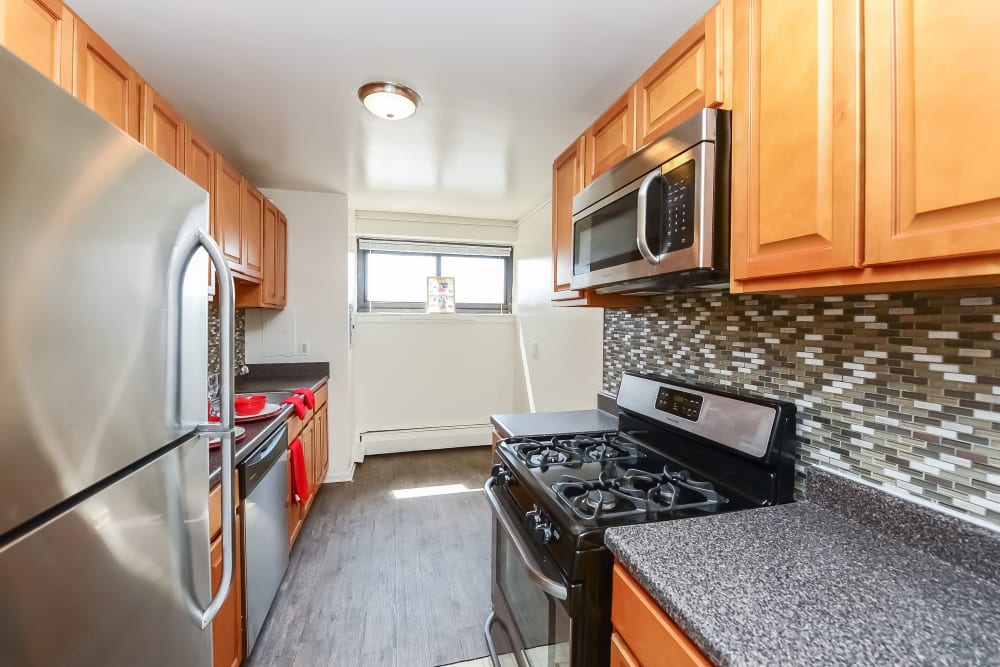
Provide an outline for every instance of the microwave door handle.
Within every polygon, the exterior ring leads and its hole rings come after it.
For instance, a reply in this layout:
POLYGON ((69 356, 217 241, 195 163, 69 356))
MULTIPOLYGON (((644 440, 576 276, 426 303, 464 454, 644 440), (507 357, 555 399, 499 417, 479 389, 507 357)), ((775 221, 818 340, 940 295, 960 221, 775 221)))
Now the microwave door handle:
POLYGON ((651 264, 659 264, 659 257, 653 253, 648 243, 647 236, 647 213, 648 191, 650 186, 654 180, 660 176, 660 169, 658 168, 645 176, 638 189, 637 220, 637 231, 636 240, 638 248, 643 257, 651 264))
POLYGON ((566 600, 568 596, 568 591, 565 585, 547 576, 543 571, 526 540, 516 525, 516 521, 501 504, 493 488, 497 480, 492 476, 486 483, 484 489, 485 494, 494 514, 515 547, 530 577, 539 588, 548 595, 559 600, 566 600))

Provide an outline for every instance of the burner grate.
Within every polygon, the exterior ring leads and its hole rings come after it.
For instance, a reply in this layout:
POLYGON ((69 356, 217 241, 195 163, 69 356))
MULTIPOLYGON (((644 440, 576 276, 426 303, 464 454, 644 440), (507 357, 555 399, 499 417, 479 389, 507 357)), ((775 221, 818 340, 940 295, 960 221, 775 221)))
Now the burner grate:
POLYGON ((713 513, 729 500, 716 492, 711 483, 693 480, 687 471, 672 472, 665 466, 661 475, 631 468, 622 477, 608 477, 602 472, 597 480, 585 480, 570 476, 564 476, 551 487, 556 495, 572 512, 576 517, 585 520, 607 519, 654 513, 696 509, 713 513))

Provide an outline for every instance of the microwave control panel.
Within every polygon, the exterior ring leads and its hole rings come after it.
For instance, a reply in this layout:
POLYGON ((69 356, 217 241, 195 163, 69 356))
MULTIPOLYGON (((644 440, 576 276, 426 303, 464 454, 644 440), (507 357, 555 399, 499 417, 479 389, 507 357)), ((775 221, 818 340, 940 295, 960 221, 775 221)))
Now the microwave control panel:
POLYGON ((657 395, 655 407, 660 410, 690 421, 698 421, 704 399, 701 395, 684 392, 676 389, 661 387, 657 395))

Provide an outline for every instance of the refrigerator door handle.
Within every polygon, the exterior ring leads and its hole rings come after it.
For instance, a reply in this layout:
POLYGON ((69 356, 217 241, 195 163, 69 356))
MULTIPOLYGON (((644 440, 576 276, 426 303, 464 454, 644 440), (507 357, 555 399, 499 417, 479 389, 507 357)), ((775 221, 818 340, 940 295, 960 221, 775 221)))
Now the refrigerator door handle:
MULTIPOLYGON (((223 569, 219 589, 206 608, 193 610, 200 615, 201 629, 206 629, 225 602, 231 586, 234 567, 234 535, 233 520, 234 506, 233 481, 235 466, 233 453, 234 433, 234 381, 235 289, 233 276, 219 247, 205 230, 199 228, 176 249, 175 254, 180 270, 174 273, 175 295, 179 295, 183 288, 184 275, 191 259, 200 247, 205 249, 216 271, 219 301, 221 342, 220 349, 220 422, 199 423, 196 430, 205 435, 206 444, 210 435, 221 438, 222 470, 221 477, 223 569)), ((174 374, 175 418, 180 421, 181 400, 178 376, 180 371, 181 338, 179 330, 182 325, 178 320, 174 327, 176 336, 171 346, 171 352, 175 357, 170 367, 174 374)))

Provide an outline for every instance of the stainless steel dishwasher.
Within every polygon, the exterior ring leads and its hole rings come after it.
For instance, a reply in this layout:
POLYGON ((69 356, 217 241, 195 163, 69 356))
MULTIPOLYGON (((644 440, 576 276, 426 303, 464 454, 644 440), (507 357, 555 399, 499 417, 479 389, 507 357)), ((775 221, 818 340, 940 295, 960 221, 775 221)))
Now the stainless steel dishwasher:
POLYGON ((243 508, 245 605, 246 655, 250 654, 260 633, 288 565, 288 528, 286 502, 288 487, 288 452, 287 427, 283 426, 240 465, 240 479, 243 508))

